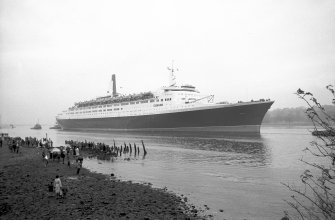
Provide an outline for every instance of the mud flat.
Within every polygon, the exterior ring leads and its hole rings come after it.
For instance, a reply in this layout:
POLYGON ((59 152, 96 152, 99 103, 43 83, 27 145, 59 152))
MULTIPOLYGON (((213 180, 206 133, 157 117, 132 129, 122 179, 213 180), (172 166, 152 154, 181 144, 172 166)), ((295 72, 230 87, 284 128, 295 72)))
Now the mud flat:
POLYGON ((76 175, 76 168, 73 164, 69 167, 61 162, 54 161, 50 161, 46 168, 42 160, 41 149, 31 148, 20 148, 20 154, 10 152, 6 145, 0 149, 0 219, 205 219, 198 210, 184 202, 185 198, 176 195, 168 192, 163 189, 154 189, 150 185, 121 181, 105 175, 90 172, 86 169, 82 168, 79 175, 76 175), (55 192, 48 192, 48 184, 53 181, 56 175, 60 176, 64 188, 69 190, 64 198, 56 198, 55 192))

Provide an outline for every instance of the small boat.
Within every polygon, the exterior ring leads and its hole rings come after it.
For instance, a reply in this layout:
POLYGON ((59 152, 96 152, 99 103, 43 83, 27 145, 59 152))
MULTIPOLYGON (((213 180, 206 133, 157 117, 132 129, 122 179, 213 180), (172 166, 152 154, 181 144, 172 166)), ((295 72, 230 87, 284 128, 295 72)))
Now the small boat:
POLYGON ((55 125, 49 128, 50 129, 61 129, 61 127, 57 122, 55 125))
POLYGON ((327 137, 331 136, 335 137, 335 132, 331 130, 316 130, 312 132, 312 135, 315 136, 327 137))
POLYGON ((34 125, 35 126, 30 129, 36 129, 37 130, 42 129, 41 125, 38 123, 37 123, 34 125))

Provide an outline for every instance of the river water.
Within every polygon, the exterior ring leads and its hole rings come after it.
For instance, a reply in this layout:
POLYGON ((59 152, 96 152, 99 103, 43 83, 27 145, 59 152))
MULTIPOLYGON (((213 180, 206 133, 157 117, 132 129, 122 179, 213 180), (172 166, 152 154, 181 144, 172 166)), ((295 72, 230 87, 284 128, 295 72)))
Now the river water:
POLYGON ((287 183, 299 185, 299 176, 307 166, 298 160, 302 157, 308 160, 309 156, 302 151, 309 146, 309 142, 315 139, 310 134, 311 127, 289 127, 279 126, 275 127, 263 126, 260 135, 254 136, 196 132, 189 133, 173 132, 81 132, 72 131, 51 130, 45 125, 42 130, 32 130, 27 126, 18 126, 13 129, 2 129, 0 132, 7 132, 11 136, 19 136, 23 138, 29 136, 40 138, 48 136, 53 140, 55 146, 64 145, 65 140, 101 142, 112 145, 114 139, 118 147, 125 142, 141 146, 141 140, 145 143, 147 154, 144 158, 142 148, 139 156, 124 155, 113 161, 101 161, 94 158, 90 159, 86 158, 83 165, 90 170, 106 174, 114 173, 119 179, 143 183, 151 183, 153 187, 164 188, 177 194, 187 196, 188 202, 203 210, 206 215, 213 215, 213 219, 281 219, 284 215, 284 210, 291 210, 284 200, 289 200, 291 193, 280 183, 287 183))

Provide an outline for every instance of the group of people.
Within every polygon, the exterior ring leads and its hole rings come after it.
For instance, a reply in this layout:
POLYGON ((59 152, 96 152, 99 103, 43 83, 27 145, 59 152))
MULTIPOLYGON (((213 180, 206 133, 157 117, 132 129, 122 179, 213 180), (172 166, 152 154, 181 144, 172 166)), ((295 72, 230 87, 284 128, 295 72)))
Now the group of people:
POLYGON ((23 139, 22 141, 22 145, 25 145, 27 147, 52 147, 53 145, 53 141, 49 138, 44 138, 38 139, 35 137, 25 137, 24 141, 23 139))
POLYGON ((123 96, 113 97, 107 97, 102 99, 98 99, 87 101, 77 103, 77 107, 84 107, 100 105, 105 105, 110 104, 123 102, 138 101, 145 101, 149 99, 154 98, 154 94, 151 92, 145 92, 143 93, 135 94, 123 96))
POLYGON ((65 158, 67 158, 67 164, 69 168, 71 165, 71 161, 70 157, 75 159, 75 161, 77 169, 77 173, 78 175, 82 166, 83 161, 83 157, 79 154, 79 148, 77 147, 69 147, 60 146, 62 147, 56 149, 54 148, 44 148, 42 153, 42 157, 45 164, 45 166, 47 166, 49 162, 49 159, 54 161, 56 159, 59 163, 61 159, 63 164, 65 163, 65 158))
POLYGON ((0 139, 0 145, 1 147, 6 144, 9 148, 11 152, 18 153, 19 153, 20 147, 52 147, 53 143, 51 139, 44 138, 40 139, 38 139, 35 137, 26 137, 23 139, 20 137, 9 137, 8 135, 8 137, 0 139))
POLYGON ((11 137, 7 137, 7 138, 2 140, 1 145, 1 146, 5 144, 7 145, 10 151, 10 152, 15 153, 19 154, 20 148, 22 145, 22 139, 19 137, 14 137, 16 138, 11 137))

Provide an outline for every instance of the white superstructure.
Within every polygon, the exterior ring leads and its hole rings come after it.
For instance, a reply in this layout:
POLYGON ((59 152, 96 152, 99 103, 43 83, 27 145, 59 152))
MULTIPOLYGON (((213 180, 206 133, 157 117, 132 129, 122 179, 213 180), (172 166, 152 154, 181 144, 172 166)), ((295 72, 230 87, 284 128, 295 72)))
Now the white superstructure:
MULTIPOLYGON (((152 98, 133 101, 126 101, 82 107, 77 104, 73 107, 72 107, 58 115, 57 118, 62 119, 75 119, 88 118, 111 117, 134 116, 166 113, 186 109, 191 109, 203 106, 213 105, 213 96, 206 96, 202 95, 196 90, 194 86, 188 85, 183 85, 181 86, 175 86, 163 87, 153 94, 152 98)), ((107 96, 93 100, 96 102, 100 99, 103 101, 113 100, 113 98, 107 96)), ((120 100, 129 98, 129 96, 117 98, 120 100)))
POLYGON ((135 96, 120 96, 116 94, 115 87, 115 75, 113 75, 110 85, 111 91, 114 87, 113 94, 98 98, 97 99, 82 103, 77 103, 72 107, 57 115, 57 119, 76 119, 114 117, 132 116, 156 114, 166 113, 202 107, 210 105, 213 105, 214 99, 214 95, 202 95, 194 86, 186 84, 179 86, 176 83, 174 72, 177 71, 172 67, 167 69, 170 70, 170 86, 161 88, 154 93, 144 93, 145 94, 150 94, 150 98, 143 96, 143 93, 139 95, 138 100, 132 100, 135 96), (100 100, 104 104, 98 104, 100 100), (124 101, 129 100, 131 101, 124 101))

